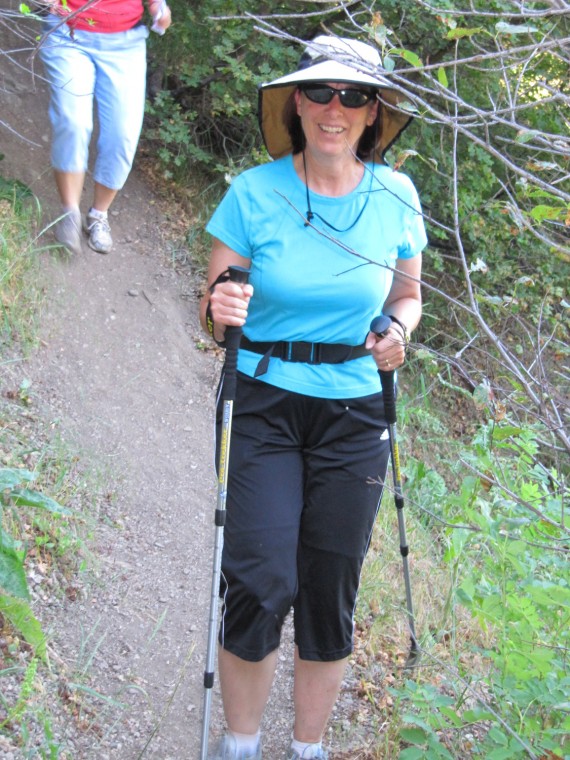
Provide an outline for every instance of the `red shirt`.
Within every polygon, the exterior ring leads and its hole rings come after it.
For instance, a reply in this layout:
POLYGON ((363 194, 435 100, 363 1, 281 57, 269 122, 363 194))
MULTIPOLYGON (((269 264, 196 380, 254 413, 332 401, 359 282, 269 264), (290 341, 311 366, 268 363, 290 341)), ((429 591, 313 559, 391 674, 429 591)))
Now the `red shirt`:
MULTIPOLYGON (((76 15, 68 22, 69 26, 75 29, 104 33, 109 33, 125 31, 135 26, 140 22, 144 10, 142 0, 97 0, 85 10, 76 15)), ((86 0, 67 0, 64 7, 60 0, 59 15, 70 15, 86 4, 86 0)))

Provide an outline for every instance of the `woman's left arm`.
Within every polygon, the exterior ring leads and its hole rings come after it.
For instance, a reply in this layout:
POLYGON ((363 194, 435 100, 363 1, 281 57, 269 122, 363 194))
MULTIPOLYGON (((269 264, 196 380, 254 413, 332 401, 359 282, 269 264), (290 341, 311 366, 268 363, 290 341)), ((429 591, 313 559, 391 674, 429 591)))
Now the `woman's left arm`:
POLYGON ((377 365, 379 369, 388 370, 397 368, 404 363, 407 344, 410 334, 420 321, 422 309, 421 292, 421 274, 422 258, 420 253, 412 258, 406 259, 401 258, 397 260, 392 286, 383 307, 383 314, 395 318, 384 337, 379 337, 371 332, 367 336, 366 347, 371 349, 377 365))

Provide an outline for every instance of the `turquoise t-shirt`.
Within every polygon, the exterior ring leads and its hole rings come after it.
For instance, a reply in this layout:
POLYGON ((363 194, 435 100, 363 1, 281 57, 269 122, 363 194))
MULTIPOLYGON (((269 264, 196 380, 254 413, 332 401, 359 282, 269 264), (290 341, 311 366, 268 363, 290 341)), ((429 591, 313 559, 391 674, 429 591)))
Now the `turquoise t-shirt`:
MULTIPOLYGON (((397 258, 410 258, 421 252, 427 242, 418 196, 410 178, 388 167, 369 164, 358 187, 347 196, 331 197, 310 193, 311 210, 343 232, 334 232, 316 216, 312 221, 317 230, 304 225, 307 210, 306 187, 295 172, 291 155, 279 160, 250 169, 235 178, 207 226, 209 232, 238 254, 251 260, 250 282, 254 289, 243 334, 253 341, 302 341, 359 345, 364 342, 373 318, 379 315, 392 283, 392 273, 386 266, 395 268, 397 258), (355 225, 351 227, 365 205, 364 211, 355 225)), ((259 380, 301 394, 326 398, 347 398, 364 396, 380 391, 376 364, 370 355, 339 364, 307 365, 271 357, 267 371, 259 380)), ((239 349, 238 370, 252 377, 261 358, 259 354, 239 349)))

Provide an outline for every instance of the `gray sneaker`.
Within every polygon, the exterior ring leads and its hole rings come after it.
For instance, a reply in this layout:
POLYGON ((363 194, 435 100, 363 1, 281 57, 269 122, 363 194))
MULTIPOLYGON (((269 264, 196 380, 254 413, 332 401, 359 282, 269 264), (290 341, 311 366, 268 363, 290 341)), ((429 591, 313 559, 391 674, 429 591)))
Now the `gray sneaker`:
POLYGON ((259 744, 255 753, 251 754, 247 754, 237 751, 235 739, 230 735, 225 735, 221 740, 213 755, 209 755, 208 760, 262 760, 261 743, 259 744))
MULTIPOLYGON (((328 760, 329 755, 327 751, 322 748, 320 748, 315 756, 314 754, 312 758, 316 758, 316 760, 328 760)), ((288 760, 302 760, 306 755, 299 755, 296 751, 292 750, 290 755, 288 755, 288 760)))
POLYGON ((107 219, 101 219, 87 214, 85 220, 85 231, 88 236, 88 243, 91 248, 97 252, 105 254, 110 252, 113 245, 113 241, 111 235, 111 230, 107 219))
POLYGON ((71 209, 56 222, 54 232, 56 240, 70 252, 79 255, 82 251, 82 238, 81 215, 79 209, 71 209))

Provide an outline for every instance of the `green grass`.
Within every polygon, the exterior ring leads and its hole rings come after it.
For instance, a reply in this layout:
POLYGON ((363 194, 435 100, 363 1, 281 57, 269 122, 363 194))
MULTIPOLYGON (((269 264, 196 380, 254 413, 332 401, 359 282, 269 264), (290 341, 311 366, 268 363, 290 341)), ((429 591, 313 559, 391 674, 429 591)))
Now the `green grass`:
POLYGON ((17 341, 22 348, 28 348, 36 333, 37 326, 38 304, 41 297, 41 287, 38 281, 39 253, 34 244, 33 234, 39 220, 39 207, 28 188, 20 182, 6 180, 0 176, 0 348, 5 348, 17 341))

